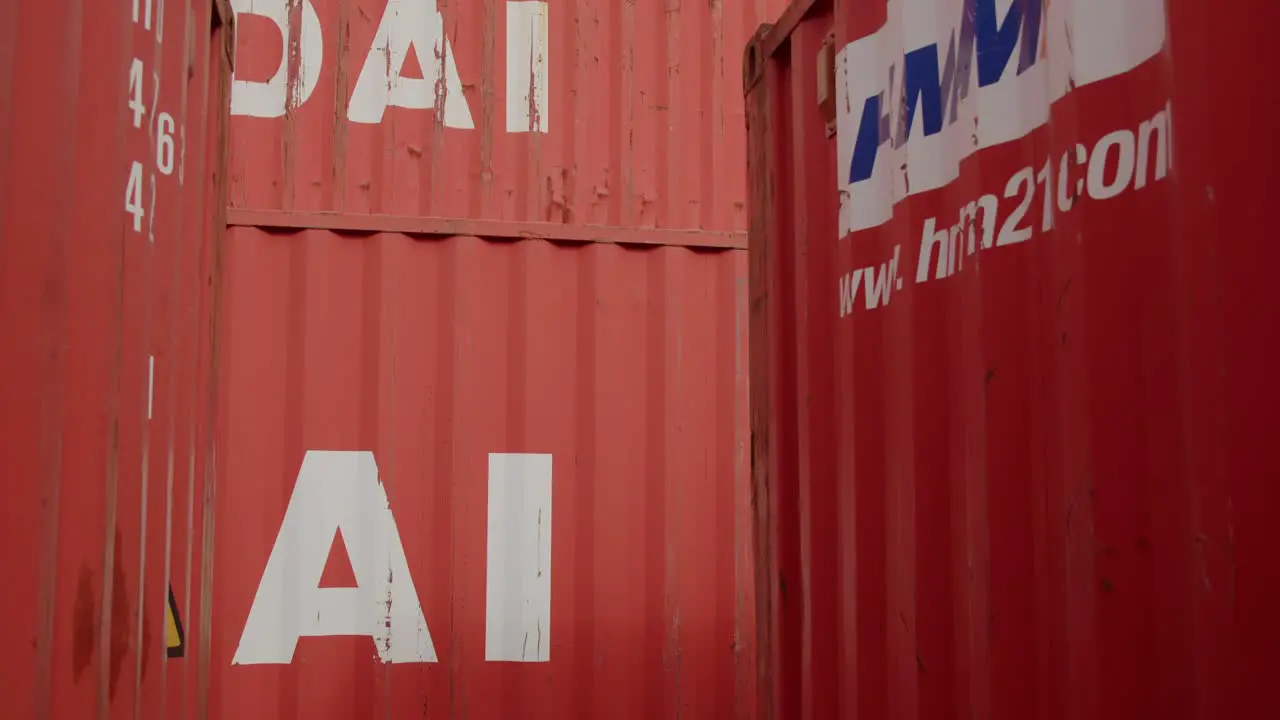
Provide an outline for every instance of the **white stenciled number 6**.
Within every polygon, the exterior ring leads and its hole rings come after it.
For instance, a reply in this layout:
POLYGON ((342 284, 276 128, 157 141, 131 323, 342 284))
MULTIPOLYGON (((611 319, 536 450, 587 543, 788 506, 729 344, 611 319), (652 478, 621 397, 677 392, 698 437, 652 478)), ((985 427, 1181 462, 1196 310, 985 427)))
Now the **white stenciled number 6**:
POLYGON ((175 127, 174 118, 168 113, 162 112, 157 116, 156 127, 156 165, 160 172, 167 176, 172 174, 174 167, 174 161, 175 149, 173 135, 175 127))

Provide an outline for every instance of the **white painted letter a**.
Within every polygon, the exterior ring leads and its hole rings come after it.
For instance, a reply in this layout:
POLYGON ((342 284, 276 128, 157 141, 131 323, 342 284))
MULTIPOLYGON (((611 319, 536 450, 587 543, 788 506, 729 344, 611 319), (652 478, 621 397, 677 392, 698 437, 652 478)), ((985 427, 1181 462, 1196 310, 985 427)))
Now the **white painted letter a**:
POLYGON ((372 451, 307 451, 288 506, 233 659, 233 664, 290 664, 300 636, 370 636, 383 663, 437 662, 437 655, 410 573, 401 541, 372 451), (318 587, 337 531, 342 531, 357 587, 325 588, 318 587))

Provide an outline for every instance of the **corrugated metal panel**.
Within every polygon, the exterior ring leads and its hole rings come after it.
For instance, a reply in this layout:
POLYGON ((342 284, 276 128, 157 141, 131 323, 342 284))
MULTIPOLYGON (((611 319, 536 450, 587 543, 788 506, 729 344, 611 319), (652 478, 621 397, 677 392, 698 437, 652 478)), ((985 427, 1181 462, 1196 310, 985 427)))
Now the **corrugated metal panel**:
POLYGON ((433 717, 755 717, 754 583, 747 472, 743 113, 736 77, 739 48, 768 9, 761 1, 736 5, 397 0, 271 2, 237 2, 239 41, 233 99, 230 232, 222 378, 212 715, 342 718, 426 713, 433 717))
MULTIPOLYGON (((417 218, 418 230, 490 235, 498 229, 440 229, 431 218, 549 223, 551 227, 507 226, 499 232, 555 236, 562 225, 741 231, 745 229, 744 126, 738 80, 740 49, 752 30, 782 4, 776 0, 643 3, 421 0, 304 0, 289 14, 284 0, 236 0, 241 19, 233 110, 231 203, 236 209, 381 214, 417 218)), ((336 220, 297 215, 271 218, 272 223, 309 227, 336 220)), ((246 219, 233 211, 233 223, 261 224, 265 218, 246 219)))
POLYGON ((212 220, 220 216, 225 110, 230 77, 229 8, 206 2, 48 1, 0 2, 0 337, 0 464, 6 498, 0 505, 0 544, 5 548, 0 599, 0 672, 6 716, 58 718, 180 716, 196 706, 209 626, 204 519, 212 386, 210 381, 218 238, 212 220), (165 620, 171 601, 186 632, 184 642, 170 642, 165 620))
POLYGON ((747 463, 745 253, 525 241, 510 244, 460 236, 419 242, 396 233, 349 237, 322 230, 280 235, 236 227, 229 240, 223 325, 217 545, 212 717, 378 717, 565 718, 754 717, 754 601, 747 463), (519 566, 509 556, 518 528, 495 523, 497 453, 549 455, 551 489, 538 506, 547 519, 546 587, 518 586, 519 566), (377 492, 357 482, 349 454, 314 451, 371 451, 403 549, 408 582, 364 551, 388 522, 368 509, 325 517, 319 507, 377 492), (518 658, 503 656, 501 620, 509 599, 549 608, 518 658), (334 611, 320 595, 358 585, 372 591, 373 605, 334 611), (426 658, 411 625, 417 600, 436 657, 426 658), (376 647, 358 623, 370 612, 390 629, 376 647), (331 468, 324 485, 307 489, 304 456, 312 468, 331 468), (289 571, 271 571, 273 550, 288 556, 289 571), (309 620, 312 609, 343 614, 309 620), (336 527, 346 553, 331 549, 336 527), (343 633, 339 625, 352 617, 358 629, 343 633), (311 519, 293 524, 285 509, 311 519))
POLYGON ((1077 719, 1274 717, 1280 708, 1269 668, 1280 667, 1278 455, 1269 414, 1280 398, 1269 342, 1277 314, 1276 247, 1265 228, 1274 190, 1263 178, 1280 154, 1272 119, 1277 89, 1265 79, 1280 6, 1260 1, 1208 6, 1194 0, 1098 0, 952 3, 911 0, 841 3, 801 0, 749 47, 747 81, 750 130, 753 464, 761 525, 763 696, 772 717, 1077 719))

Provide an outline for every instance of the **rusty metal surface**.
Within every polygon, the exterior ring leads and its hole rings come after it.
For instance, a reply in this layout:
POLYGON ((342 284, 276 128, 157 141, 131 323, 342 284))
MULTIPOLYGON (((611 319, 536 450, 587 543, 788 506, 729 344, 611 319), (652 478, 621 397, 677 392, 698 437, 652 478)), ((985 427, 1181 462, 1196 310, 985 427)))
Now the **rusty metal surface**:
MULTIPOLYGON (((217 523, 210 717, 332 718, 421 716, 447 718, 750 718, 755 704, 754 602, 747 458, 745 252, 524 240, 512 243, 459 236, 419 241, 394 233, 353 236, 315 230, 281 233, 241 227, 229 229, 221 355, 217 523), (545 620, 519 660, 493 658, 495 585, 503 527, 485 521, 496 505, 492 453, 545 454, 552 470, 545 505, 550 576, 545 620), (339 472, 308 490, 303 464, 335 457, 316 453, 369 452, 386 493, 387 517, 361 510, 345 525, 323 525, 316 536, 285 513, 313 513, 352 474, 339 472), (387 603, 369 607, 390 630, 385 644, 330 625, 332 615, 292 630, 287 618, 307 615, 310 598, 372 583, 387 603), (407 563, 397 573, 363 573, 365 536, 381 523, 393 525, 407 563), (416 635, 396 623, 420 604, 423 622, 416 635), (269 570, 277 553, 291 553, 287 572, 269 570), (276 608, 261 625, 251 621, 258 605, 276 608), (431 657, 413 647, 425 633, 434 644, 431 657)), ((342 619, 362 617, 356 608, 342 611, 342 619)))
POLYGON ((755 616, 746 433, 744 167, 738 48, 768 9, 763 4, 441 3, 439 22, 451 45, 419 52, 405 78, 456 57, 459 81, 404 86, 383 98, 410 105, 464 97, 475 128, 440 125, 433 110, 392 107, 372 123, 367 89, 354 122, 348 106, 366 66, 385 74, 398 38, 369 60, 369 47, 388 5, 422 22, 390 24, 390 35, 434 26, 427 0, 199 3, 56 0, 0 3, 0 370, 0 453, 7 492, 0 529, 6 552, 0 694, 13 717, 618 717, 755 717, 755 616), (511 47, 530 59, 526 108, 506 102, 511 47), (318 586, 288 560, 320 548, 326 564, 318 586), (322 64, 300 43, 310 7, 317 9, 322 64), (368 575, 388 559, 392 516, 405 572, 368 575), (229 75, 234 56, 241 84, 281 74, 281 84, 245 96, 229 75), (324 494, 334 488, 385 494, 385 502, 346 502, 324 494), (319 544, 304 545, 330 516, 348 519, 319 544), (545 43, 509 31, 512 17, 533 33, 545 19, 545 43), (296 496, 306 512, 286 531, 285 511, 296 496), (251 8, 288 17, 284 35, 251 8))
POLYGON ((214 716, 333 717, 565 718, 755 717, 755 612, 747 463, 743 121, 737 62, 742 41, 769 10, 765 3, 435 2, 428 0, 314 0, 291 4, 238 1, 237 83, 233 90, 228 252, 218 434, 219 482, 210 714, 214 716), (537 573, 512 554, 537 546, 537 573), (508 500, 530 511, 507 523, 508 500), (393 536, 388 553, 364 550, 393 536), (501 490, 518 479, 518 503, 501 490))
POLYGON ((211 394, 212 320, 216 303, 216 221, 225 202, 219 196, 231 49, 226 25, 208 1, 152 3, 53 1, 0 3, 0 337, 0 469, 5 495, 0 511, 4 590, 0 594, 0 693, 7 718, 184 717, 199 705, 208 624, 204 546, 211 394), (183 642, 170 642, 165 613, 172 608, 183 628, 183 642))
POLYGON ((636 245, 662 245, 711 249, 745 249, 745 236, 742 232, 692 229, 664 229, 618 226, 565 225, 556 223, 514 222, 478 219, 382 215, 359 215, 324 212, 286 212, 229 208, 227 212, 228 225, 277 230, 317 229, 360 234, 390 232, 419 236, 426 235, 438 236, 465 235, 505 240, 542 239, 583 243, 591 242, 636 245))
POLYGON ((1212 5, 1192 0, 975 0, 961 3, 919 0, 796 1, 782 23, 756 37, 746 79, 750 130, 751 422, 759 525, 761 716, 779 718, 1074 720, 1264 718, 1280 715, 1272 669, 1280 666, 1280 525, 1275 412, 1280 396, 1272 344, 1280 303, 1274 276, 1279 254, 1266 220, 1274 203, 1277 87, 1269 79, 1280 6, 1258 0, 1212 5), (818 54, 831 31, 837 37, 838 136, 829 139, 818 101, 818 54))
POLYGON ((237 59, 237 102, 233 102, 231 206, 256 210, 316 211, 536 223, 742 232, 745 228, 744 129, 739 66, 741 47, 757 25, 783 6, 778 0, 737 2, 463 2, 456 0, 306 0, 278 25, 268 17, 284 0, 235 3, 242 12, 237 59), (388 41, 377 31, 413 19, 421 31, 402 30, 403 40, 388 41))

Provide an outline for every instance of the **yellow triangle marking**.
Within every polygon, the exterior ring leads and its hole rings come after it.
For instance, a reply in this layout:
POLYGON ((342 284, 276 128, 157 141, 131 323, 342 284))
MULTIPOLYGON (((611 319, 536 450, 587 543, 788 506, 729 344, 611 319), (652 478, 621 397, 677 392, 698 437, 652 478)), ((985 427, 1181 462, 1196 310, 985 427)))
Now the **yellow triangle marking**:
POLYGON ((167 656, 171 658, 179 658, 184 655, 185 645, 185 636, 182 624, 178 614, 177 605, 170 586, 165 619, 165 633, 167 656))

